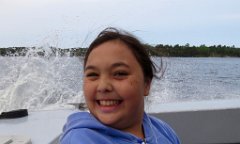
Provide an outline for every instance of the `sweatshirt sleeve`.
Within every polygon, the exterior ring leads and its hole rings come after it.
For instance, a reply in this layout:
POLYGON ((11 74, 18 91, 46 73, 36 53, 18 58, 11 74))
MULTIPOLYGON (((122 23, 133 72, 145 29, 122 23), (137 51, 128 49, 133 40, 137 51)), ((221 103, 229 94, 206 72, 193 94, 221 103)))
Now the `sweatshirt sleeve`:
POLYGON ((153 124, 155 129, 163 135, 170 141, 171 141, 172 144, 180 144, 180 141, 177 135, 173 129, 165 122, 161 120, 151 116, 152 125, 153 124))
POLYGON ((95 143, 107 144, 112 143, 111 138, 107 136, 103 136, 101 132, 97 132, 97 131, 86 128, 82 128, 80 129, 73 129, 66 134, 61 138, 60 143, 61 144, 97 144, 95 143))

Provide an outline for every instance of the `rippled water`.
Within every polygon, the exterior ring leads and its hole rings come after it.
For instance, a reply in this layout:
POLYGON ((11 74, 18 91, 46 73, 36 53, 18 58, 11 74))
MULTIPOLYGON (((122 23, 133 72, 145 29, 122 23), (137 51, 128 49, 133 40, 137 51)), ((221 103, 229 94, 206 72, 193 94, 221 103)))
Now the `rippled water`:
POLYGON ((193 101, 206 100, 225 99, 229 99, 240 98, 240 58, 168 58, 164 60, 167 62, 167 68, 164 79, 156 82, 153 86, 153 95, 161 101, 167 102, 174 101, 193 101))
MULTIPOLYGON (((40 109, 47 108, 49 109, 58 108, 69 102, 83 102, 82 83, 82 58, 63 56, 65 57, 55 57, 49 56, 45 57, 29 56, 24 57, 0 57, 0 112, 4 110, 10 110, 19 108, 40 109)), ((216 99, 240 99, 240 58, 163 58, 163 61, 167 66, 163 79, 159 80, 154 80, 149 98, 149 102, 158 103, 179 102, 186 101, 213 100, 216 99)), ((161 59, 159 58, 153 58, 156 63, 160 63, 161 59)))

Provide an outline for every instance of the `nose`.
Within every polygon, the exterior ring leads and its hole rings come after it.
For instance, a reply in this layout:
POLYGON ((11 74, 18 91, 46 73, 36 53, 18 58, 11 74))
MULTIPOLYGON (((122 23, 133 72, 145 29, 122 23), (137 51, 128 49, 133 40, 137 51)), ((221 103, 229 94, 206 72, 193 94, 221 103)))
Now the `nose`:
POLYGON ((111 80, 109 78, 105 77, 100 77, 97 89, 98 92, 102 93, 111 92, 113 88, 112 85, 111 80))

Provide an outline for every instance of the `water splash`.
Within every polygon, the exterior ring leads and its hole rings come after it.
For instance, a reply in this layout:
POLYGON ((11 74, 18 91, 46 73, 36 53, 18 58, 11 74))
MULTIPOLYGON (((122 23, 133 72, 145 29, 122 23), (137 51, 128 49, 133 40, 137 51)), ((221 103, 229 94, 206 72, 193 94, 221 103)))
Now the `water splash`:
POLYGON ((67 54, 64 56, 60 56, 60 52, 54 50, 49 47, 34 48, 36 49, 29 48, 26 56, 22 57, 19 56, 15 57, 0 57, 0 82, 0 112, 10 110, 21 108, 40 109, 50 105, 56 105, 60 106, 65 103, 69 101, 78 99, 78 103, 79 102, 83 101, 82 94, 82 85, 81 87, 82 79, 82 62, 79 58, 75 57, 71 57, 67 54), (45 55, 41 55, 42 52, 45 55))
MULTIPOLYGON (((84 102, 82 87, 82 79, 83 75, 82 66, 83 60, 78 57, 72 57, 68 54, 62 54, 61 51, 57 51, 46 46, 41 48, 29 49, 26 56, 8 57, 0 57, 0 112, 21 108, 27 108, 36 110, 41 109, 58 109, 66 106, 65 104, 69 102, 73 103, 84 102)), ((240 85, 240 66, 239 68, 240 58, 171 58, 163 60, 167 63, 167 68, 162 80, 154 80, 151 89, 150 95, 147 100, 146 107, 157 105, 163 103, 189 101, 212 100, 219 99, 240 99, 240 93, 239 89, 240 85)), ((159 66, 160 58, 153 59, 159 66)))

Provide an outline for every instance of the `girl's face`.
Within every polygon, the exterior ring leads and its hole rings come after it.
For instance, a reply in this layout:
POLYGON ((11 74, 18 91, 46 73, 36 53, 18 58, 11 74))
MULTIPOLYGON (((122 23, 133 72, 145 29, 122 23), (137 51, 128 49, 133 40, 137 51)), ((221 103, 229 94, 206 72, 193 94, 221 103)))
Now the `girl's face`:
POLYGON ((85 66, 84 73, 84 93, 87 104, 90 111, 96 118, 104 124, 121 130, 130 132, 137 129, 141 126, 144 108, 144 96, 147 96, 149 92, 150 84, 145 82, 143 72, 138 62, 127 45, 122 42, 118 40, 113 40, 104 43, 94 48, 89 55, 85 66))

